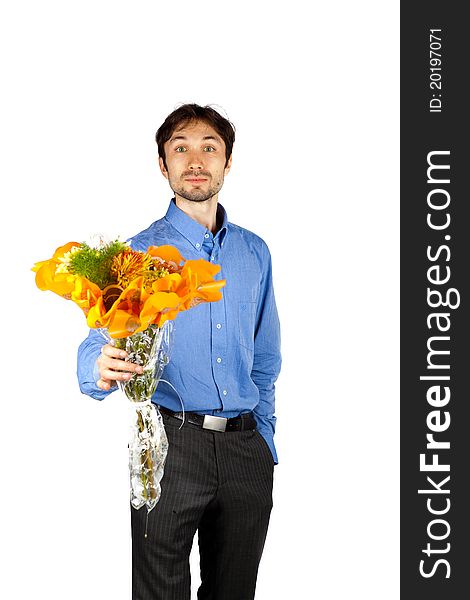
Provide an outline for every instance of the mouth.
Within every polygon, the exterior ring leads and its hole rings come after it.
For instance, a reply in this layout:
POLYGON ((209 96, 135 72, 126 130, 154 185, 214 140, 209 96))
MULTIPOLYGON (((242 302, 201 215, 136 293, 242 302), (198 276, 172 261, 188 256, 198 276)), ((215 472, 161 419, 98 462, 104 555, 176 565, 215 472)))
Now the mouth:
POLYGON ((185 178, 185 181, 195 184, 198 184, 206 182, 208 180, 205 178, 185 178))

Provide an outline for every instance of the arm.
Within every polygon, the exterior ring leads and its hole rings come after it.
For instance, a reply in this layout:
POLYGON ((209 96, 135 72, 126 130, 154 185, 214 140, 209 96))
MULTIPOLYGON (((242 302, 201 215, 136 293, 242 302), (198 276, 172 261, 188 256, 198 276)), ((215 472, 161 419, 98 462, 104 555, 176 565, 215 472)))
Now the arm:
POLYGON ((275 413, 275 382, 279 374, 281 365, 280 342, 280 328, 273 287, 271 257, 266 246, 263 262, 263 271, 260 289, 260 295, 257 309, 254 342, 254 359, 251 376, 259 391, 259 402, 254 411, 259 431, 268 442, 276 463, 277 458, 273 442, 276 420, 275 413))

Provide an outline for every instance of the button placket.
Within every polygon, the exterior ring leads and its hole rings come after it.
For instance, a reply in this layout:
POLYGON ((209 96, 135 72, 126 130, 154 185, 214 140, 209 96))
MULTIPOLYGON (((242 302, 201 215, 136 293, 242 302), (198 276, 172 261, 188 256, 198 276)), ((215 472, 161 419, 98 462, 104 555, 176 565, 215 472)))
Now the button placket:
POLYGON ((225 363, 227 343, 225 323, 225 314, 224 295, 219 302, 210 304, 212 331, 212 346, 213 376, 221 398, 225 398, 228 394, 226 375, 225 363))

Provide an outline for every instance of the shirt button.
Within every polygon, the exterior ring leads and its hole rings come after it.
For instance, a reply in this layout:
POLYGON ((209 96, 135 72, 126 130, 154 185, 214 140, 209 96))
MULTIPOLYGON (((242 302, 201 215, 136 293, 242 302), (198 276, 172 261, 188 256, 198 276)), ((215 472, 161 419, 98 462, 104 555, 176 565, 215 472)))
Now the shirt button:
POLYGON ((200 244, 198 243, 196 243, 195 246, 198 250, 200 248, 200 244))
POLYGON ((224 396, 226 396, 228 392, 226 391, 228 390, 223 390, 223 392, 222 392, 224 396))
POLYGON ((207 232, 204 236, 206 239, 209 238, 209 234, 207 232))
POLYGON ((211 261, 214 261, 215 259, 215 258, 213 255, 211 258, 211 261))
POLYGON ((221 363, 222 361, 223 360, 219 357, 216 359, 217 363, 221 363))
POLYGON ((217 323, 216 326, 217 329, 221 329, 222 325, 219 323, 217 323))

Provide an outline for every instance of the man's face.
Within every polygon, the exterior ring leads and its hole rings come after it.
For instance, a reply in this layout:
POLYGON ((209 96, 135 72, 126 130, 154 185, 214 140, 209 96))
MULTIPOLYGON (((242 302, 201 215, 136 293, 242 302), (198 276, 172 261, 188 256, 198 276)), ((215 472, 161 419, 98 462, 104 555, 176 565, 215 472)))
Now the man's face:
POLYGON ((176 195, 190 201, 203 202, 217 195, 223 184, 225 175, 229 172, 232 160, 230 156, 226 167, 225 143, 212 127, 204 122, 196 121, 187 124, 176 130, 164 146, 166 159, 166 169, 161 158, 159 158, 160 169, 169 182, 170 187, 176 195))

